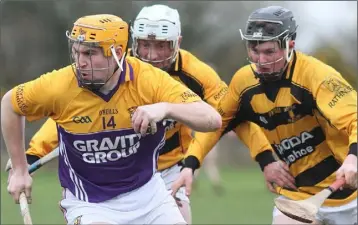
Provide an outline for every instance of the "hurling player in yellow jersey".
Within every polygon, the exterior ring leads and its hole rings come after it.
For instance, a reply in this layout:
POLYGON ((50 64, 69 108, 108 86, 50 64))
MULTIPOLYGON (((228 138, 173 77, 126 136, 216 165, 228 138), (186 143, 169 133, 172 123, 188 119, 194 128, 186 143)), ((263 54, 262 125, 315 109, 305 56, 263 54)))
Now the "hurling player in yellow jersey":
MULTIPOLYGON (((335 69, 312 57, 298 51, 294 51, 297 25, 292 12, 282 7, 272 6, 255 10, 248 19, 245 30, 240 32, 246 45, 250 64, 238 70, 231 80, 228 93, 221 99, 217 109, 222 116, 223 121, 222 128, 216 132, 198 134, 189 147, 187 157, 202 159, 219 139, 222 134, 233 129, 242 121, 250 121, 256 123, 262 129, 275 151, 268 150, 259 153, 250 148, 251 153, 259 163, 266 179, 269 189, 279 194, 281 198, 300 200, 310 197, 333 183, 336 179, 344 177, 347 185, 333 194, 325 201, 317 216, 317 223, 332 224, 355 224, 357 217, 357 93, 335 69), (290 174, 294 175, 294 184, 298 189, 287 188, 290 174), (275 191, 271 183, 276 183, 275 191), (274 155, 279 159, 277 162, 274 155)), ((291 224, 298 223, 274 209, 273 216, 273 224, 291 224)), ((192 177, 192 169, 186 167, 181 173, 180 178, 175 183, 176 188, 192 177)), ((254 135, 251 139, 256 140, 254 135)))
POLYGON ((70 53, 73 64, 43 75, 36 79, 17 86, 5 94, 2 100, 1 111, 1 123, 4 140, 12 162, 12 174, 9 178, 8 191, 17 203, 21 192, 25 193, 30 200, 32 179, 28 172, 24 149, 24 117, 31 121, 45 117, 51 117, 56 123, 60 150, 59 161, 59 179, 64 190, 61 205, 68 223, 97 224, 186 224, 174 200, 156 169, 158 155, 165 142, 165 133, 168 128, 166 118, 182 122, 192 129, 204 132, 213 131, 221 127, 220 115, 210 106, 201 100, 199 96, 161 70, 132 57, 125 57, 128 40, 128 24, 115 15, 102 14, 81 17, 75 22, 72 30, 66 33, 69 41, 70 53))

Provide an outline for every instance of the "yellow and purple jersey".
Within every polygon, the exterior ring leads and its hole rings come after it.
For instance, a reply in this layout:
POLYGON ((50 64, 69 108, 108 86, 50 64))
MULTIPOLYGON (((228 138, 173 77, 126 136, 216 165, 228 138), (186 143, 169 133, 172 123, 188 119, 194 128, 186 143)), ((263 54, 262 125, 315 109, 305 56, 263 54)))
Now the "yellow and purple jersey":
MULTIPOLYGON (((79 87, 71 66, 45 74, 35 80, 16 86, 12 92, 12 103, 16 112, 25 116, 30 121, 49 116, 56 124, 60 151, 59 162, 59 177, 62 187, 67 188, 79 199, 90 202, 99 202, 107 200, 119 195, 133 190, 145 184, 153 175, 157 169, 157 160, 159 153, 165 142, 166 128, 171 124, 164 121, 158 122, 158 129, 157 133, 143 137, 135 133, 131 125, 131 116, 134 110, 138 106, 162 102, 177 103, 187 103, 201 100, 199 96, 161 70, 155 68, 132 57, 127 57, 118 83, 114 89, 107 95, 79 87)), ((52 150, 51 147, 37 151, 36 155, 40 157, 52 150)), ((47 124, 51 126, 51 121, 47 124)))

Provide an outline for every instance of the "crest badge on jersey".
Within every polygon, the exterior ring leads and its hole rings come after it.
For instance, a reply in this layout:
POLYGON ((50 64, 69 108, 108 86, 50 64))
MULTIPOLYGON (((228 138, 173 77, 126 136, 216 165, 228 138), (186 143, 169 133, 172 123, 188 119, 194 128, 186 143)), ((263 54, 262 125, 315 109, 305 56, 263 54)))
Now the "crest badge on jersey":
POLYGON ((130 115, 130 117, 131 119, 135 111, 138 107, 139 106, 135 106, 131 107, 127 109, 130 115))
POLYGON ((332 77, 331 77, 327 79, 323 82, 323 84, 326 88, 332 92, 335 92, 336 95, 339 95, 342 91, 344 92, 348 90, 349 91, 351 91, 352 88, 348 85, 336 78, 332 77))
POLYGON ((342 98, 355 89, 352 88, 352 87, 340 80, 336 77, 331 77, 333 76, 329 77, 323 82, 323 86, 325 86, 330 92, 334 93, 334 95, 328 105, 330 108, 336 107, 335 106, 339 101, 342 98))

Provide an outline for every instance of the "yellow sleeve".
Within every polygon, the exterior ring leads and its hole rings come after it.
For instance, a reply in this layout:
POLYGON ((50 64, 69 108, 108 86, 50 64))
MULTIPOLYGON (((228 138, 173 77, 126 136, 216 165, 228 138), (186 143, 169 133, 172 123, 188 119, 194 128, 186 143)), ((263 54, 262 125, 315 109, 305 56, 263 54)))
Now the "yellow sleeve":
POLYGON ((318 109, 329 122, 333 126, 339 130, 347 134, 349 138, 349 143, 350 147, 357 142, 357 93, 349 83, 338 73, 336 73, 326 76, 323 82, 319 83, 313 93, 315 97, 318 109))
POLYGON ((213 69, 208 66, 204 68, 203 69, 200 75, 204 90, 204 99, 207 103, 214 107, 216 107, 222 97, 227 93, 228 89, 228 88, 227 84, 223 81, 221 79, 218 75, 213 69))
POLYGON ((268 140, 266 136, 259 126, 254 123, 246 121, 241 123, 236 127, 235 126, 234 130, 236 134, 246 146, 249 149, 252 159, 256 160, 256 156, 261 153, 267 150, 273 151, 272 147, 268 140))
POLYGON ((27 155, 34 155, 40 157, 40 158, 46 155, 53 150, 58 146, 58 141, 57 130, 55 121, 50 118, 49 118, 35 134, 30 141, 29 146, 29 147, 26 152, 27 155))
POLYGON ((217 110, 220 114, 222 118, 222 127, 215 132, 202 133, 198 132, 195 133, 195 137, 192 140, 187 151, 186 156, 187 157, 193 156, 198 159, 200 165, 202 164, 203 160, 208 153, 215 145, 219 140, 222 134, 228 125, 230 121, 234 118, 235 115, 238 110, 239 100, 239 92, 237 89, 237 83, 240 81, 239 76, 234 75, 229 87, 227 94, 222 97, 217 106, 217 110))
POLYGON ((58 117, 61 113, 61 107, 65 107, 67 105, 59 104, 58 97, 62 95, 66 92, 62 87, 67 85, 67 88, 71 89, 66 81, 67 77, 66 75, 70 70, 73 74, 71 67, 66 67, 62 69, 45 74, 34 80, 21 84, 17 86, 12 89, 12 104, 14 109, 17 113, 26 117, 28 121, 38 120, 44 117, 58 117))

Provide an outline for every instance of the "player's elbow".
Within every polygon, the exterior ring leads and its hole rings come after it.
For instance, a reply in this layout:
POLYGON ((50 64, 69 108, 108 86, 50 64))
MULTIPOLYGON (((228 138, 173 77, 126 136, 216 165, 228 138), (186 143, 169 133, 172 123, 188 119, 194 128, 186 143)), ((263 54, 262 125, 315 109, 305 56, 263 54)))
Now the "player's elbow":
POLYGON ((215 131, 221 128, 222 124, 222 118, 218 112, 213 108, 210 106, 208 107, 211 108, 207 110, 206 117, 207 122, 208 126, 205 127, 205 131, 201 131, 204 132, 210 132, 215 131))
POLYGON ((7 92, 6 92, 4 96, 2 97, 1 102, 1 110, 2 112, 8 109, 9 109, 9 107, 11 103, 11 90, 7 92))
POLYGON ((220 114, 215 110, 213 111, 215 112, 212 119, 213 121, 213 129, 214 131, 220 129, 222 126, 222 118, 220 114))
POLYGON ((15 114, 17 114, 16 113, 13 106, 11 100, 12 102, 12 90, 7 91, 1 100, 1 120, 6 119, 8 119, 10 115, 15 114))

